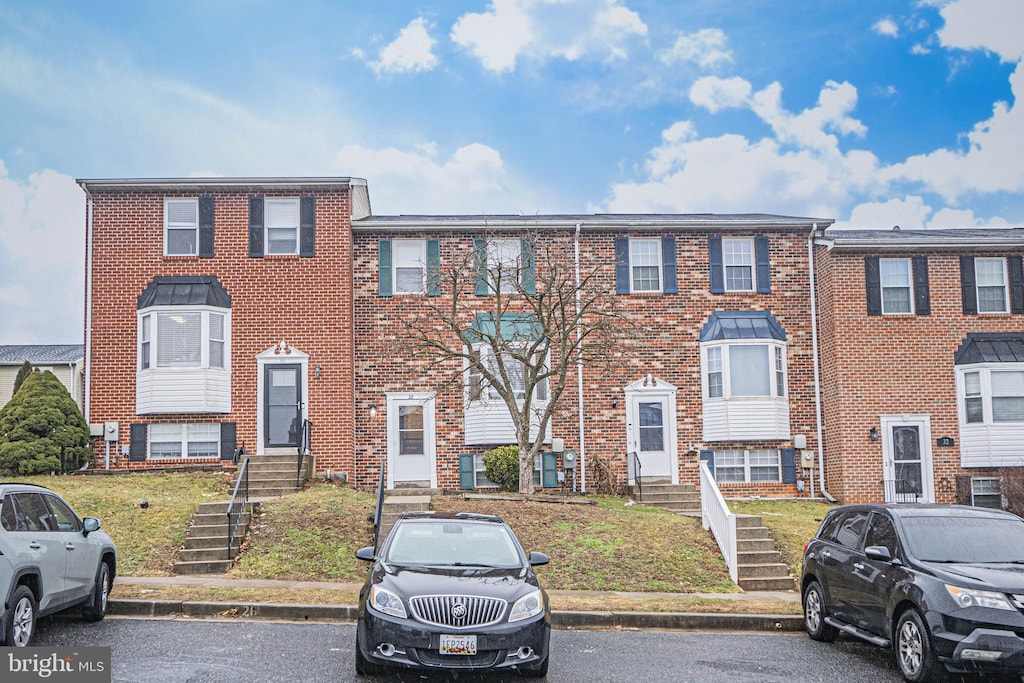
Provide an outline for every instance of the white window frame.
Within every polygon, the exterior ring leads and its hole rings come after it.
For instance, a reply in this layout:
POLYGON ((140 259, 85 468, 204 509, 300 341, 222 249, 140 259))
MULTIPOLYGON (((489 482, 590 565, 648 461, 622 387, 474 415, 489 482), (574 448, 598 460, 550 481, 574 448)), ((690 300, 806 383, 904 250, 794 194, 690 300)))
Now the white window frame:
MULTIPOLYGON (((470 363, 467 359, 464 363, 465 375, 465 395, 467 402, 481 401, 495 403, 504 404, 504 400, 486 381, 482 376, 472 372, 470 363), (474 376, 479 376, 479 396, 472 396, 476 391, 472 385, 474 376)), ((539 383, 535 388, 535 394, 532 405, 545 404, 550 400, 550 377, 539 383)), ((494 353, 493 349, 486 343, 474 344, 472 354, 478 354, 482 362, 489 364, 494 353)), ((518 403, 525 399, 525 386, 523 391, 517 393, 516 399, 518 403)), ((545 359, 545 368, 550 368, 549 355, 545 359)))
POLYGON ((198 198, 164 198, 164 256, 197 256, 199 247, 199 213, 198 198), (194 237, 193 242, 194 250, 189 252, 174 252, 170 251, 169 234, 171 230, 178 231, 192 230, 194 237), (170 205, 174 203, 189 203, 194 206, 195 218, 194 223, 170 222, 170 205))
POLYGON ((264 201, 264 236, 265 254, 272 255, 299 255, 300 229, 300 201, 298 197, 266 197, 264 201), (290 230, 294 229, 294 249, 286 251, 276 251, 271 248, 271 230, 290 230), (271 208, 272 204, 289 205, 293 207, 293 224, 272 226, 270 220, 271 208))
POLYGON ((975 507, 983 507, 995 509, 1002 509, 1002 496, 999 477, 971 477, 971 505, 975 507), (998 504, 993 508, 990 506, 978 506, 977 501, 978 497, 990 498, 994 496, 998 504), (979 491, 977 484, 989 484, 995 482, 994 490, 985 490, 979 491))
POLYGON ((913 271, 911 259, 907 258, 881 258, 879 261, 879 278, 880 296, 883 315, 913 315, 915 306, 913 278, 913 271), (894 311, 886 310, 886 298, 885 294, 887 290, 906 289, 908 296, 908 310, 894 311), (886 286, 886 281, 885 264, 894 264, 899 263, 904 265, 906 269, 906 284, 898 286, 886 286))
POLYGON ((958 414, 961 427, 974 426, 1024 425, 1024 421, 1019 422, 1002 420, 995 421, 992 403, 994 397, 991 378, 993 373, 1006 372, 1024 372, 1024 363, 985 363, 979 364, 957 366, 956 374, 958 414), (967 398, 979 398, 975 393, 968 397, 966 391, 966 375, 976 372, 979 373, 980 385, 980 396, 982 403, 982 412, 983 418, 981 422, 967 422, 967 411, 966 402, 967 398))
POLYGON ((427 243, 425 239, 393 239, 392 244, 392 271, 391 275, 393 284, 392 291, 394 295, 414 295, 423 294, 426 289, 426 281, 427 243), (420 271, 420 278, 418 287, 412 290, 400 289, 398 274, 399 269, 410 269, 414 267, 420 271), (407 250, 411 252, 414 249, 418 250, 415 259, 410 261, 402 252, 407 250))
POLYGON ((172 372, 177 369, 198 369, 220 371, 230 371, 231 341, 231 320, 230 309, 207 306, 154 306, 138 311, 137 317, 137 370, 141 372, 159 371, 172 372), (200 314, 200 362, 194 365, 174 364, 160 364, 159 347, 159 321, 161 316, 176 314, 200 314), (211 339, 210 315, 224 316, 223 339, 211 339), (210 366, 211 352, 211 342, 223 343, 223 367, 210 366), (148 357, 143 354, 148 345, 148 357), (145 363, 147 357, 149 362, 145 363))
POLYGON ((662 243, 659 238, 629 238, 629 280, 631 292, 646 293, 662 293, 664 286, 662 243), (654 245, 657 271, 657 286, 653 288, 638 288, 635 275, 635 268, 650 268, 655 266, 651 264, 637 264, 637 256, 633 248, 640 245, 654 245))
POLYGON ((486 243, 486 265, 488 274, 489 284, 492 290, 497 289, 498 277, 496 271, 500 271, 500 293, 516 293, 521 278, 522 256, 522 244, 520 239, 489 239, 486 243))
POLYGON ((773 399, 785 400, 788 394, 788 371, 786 343, 773 339, 746 339, 744 340, 720 340, 702 343, 701 364, 703 399, 713 401, 722 401, 756 399, 758 400, 773 399), (741 346, 767 346, 767 379, 769 394, 733 396, 732 378, 730 358, 731 350, 741 346), (713 371, 713 356, 720 353, 720 367, 722 396, 711 396, 711 385, 709 373, 713 371), (777 350, 781 350, 782 367, 777 366, 781 357, 777 355, 777 350), (781 387, 783 393, 779 394, 780 384, 779 372, 782 376, 781 387))
MULTIPOLYGON (((498 485, 486 478, 484 471, 483 454, 474 454, 474 488, 497 488, 498 485)), ((541 457, 539 453, 534 459, 533 483, 537 487, 541 487, 541 457)))
POLYGON ((722 238, 722 273, 724 290, 728 292, 755 292, 757 288, 757 264, 755 240, 748 238, 722 238), (749 268, 751 284, 750 288, 730 286, 729 275, 729 268, 749 268), (748 245, 749 263, 737 259, 741 254, 735 251, 731 252, 729 247, 741 244, 748 245))
MULTIPOLYGON (((178 424, 156 423, 151 423, 147 431, 147 458, 157 460, 192 460, 220 458, 221 434, 221 423, 182 423, 178 424), (217 435, 213 441, 216 445, 216 455, 207 454, 194 456, 189 454, 189 438, 188 433, 190 427, 214 427, 217 435), (152 455, 153 435, 157 428, 168 428, 170 427, 178 427, 180 431, 178 440, 174 442, 162 439, 155 443, 178 443, 181 449, 180 454, 176 456, 162 455, 152 455)), ((193 441, 210 442, 206 439, 197 439, 193 441)))
MULTIPOLYGON (((783 474, 782 469, 782 451, 778 449, 723 449, 714 451, 715 470, 714 474, 716 482, 731 484, 749 483, 753 484, 764 483, 781 483, 783 474), (742 454, 744 478, 740 480, 719 480, 720 457, 726 454, 742 454), (756 463, 751 465, 751 455, 772 454, 776 461, 777 479, 760 479, 755 481, 751 479, 751 468, 765 468, 773 466, 756 463)), ((727 469, 739 469, 734 466, 727 469)))
POLYGON ((983 315, 992 314, 1005 314, 1010 311, 1009 304, 1009 290, 1008 283, 1007 262, 1006 258, 998 257, 979 257, 975 259, 975 282, 977 306, 978 313, 983 315), (982 303, 981 290, 983 286, 978 275, 978 264, 981 262, 998 262, 1001 264, 1001 281, 1000 285, 990 284, 983 285, 988 288, 1001 287, 1003 295, 1002 300, 1002 308, 998 310, 982 310, 982 303))

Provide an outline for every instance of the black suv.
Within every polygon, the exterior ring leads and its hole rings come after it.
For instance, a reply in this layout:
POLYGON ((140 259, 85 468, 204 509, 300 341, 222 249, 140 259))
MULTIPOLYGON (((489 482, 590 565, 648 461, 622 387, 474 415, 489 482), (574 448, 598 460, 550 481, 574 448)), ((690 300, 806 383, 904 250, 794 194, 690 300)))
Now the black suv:
POLYGON ((904 678, 912 682, 945 680, 947 672, 1024 671, 1024 520, 1010 513, 962 506, 877 504, 840 506, 828 512, 815 538, 805 547, 801 585, 806 629, 813 640, 832 642, 841 631, 895 651, 895 660, 904 678))

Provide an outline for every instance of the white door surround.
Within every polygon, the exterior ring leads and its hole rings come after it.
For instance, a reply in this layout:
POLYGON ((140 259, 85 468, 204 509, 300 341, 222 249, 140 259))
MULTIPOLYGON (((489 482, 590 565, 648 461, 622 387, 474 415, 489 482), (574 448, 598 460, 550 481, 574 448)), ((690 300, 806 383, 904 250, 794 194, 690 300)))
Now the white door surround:
POLYGON ((256 356, 257 366, 257 411, 255 455, 265 454, 267 434, 265 432, 266 419, 266 404, 267 388, 265 382, 268 366, 277 365, 291 365, 296 364, 300 366, 299 374, 301 386, 301 404, 299 414, 300 420, 307 416, 309 376, 308 370, 309 356, 289 345, 285 341, 281 341, 262 353, 256 356))
POLYGON ((641 467, 638 475, 644 479, 652 478, 669 479, 673 485, 679 483, 678 468, 676 404, 676 387, 649 374, 625 387, 626 434, 627 452, 637 454, 641 467))
POLYGON ((880 415, 883 469, 884 494, 886 502, 932 503, 935 499, 931 442, 930 415, 924 414, 880 415))
POLYGON ((387 444, 387 489, 393 489, 397 483, 414 482, 421 484, 429 482, 429 488, 437 488, 436 448, 435 435, 435 392, 401 392, 386 394, 387 444), (410 421, 406 426, 411 427, 411 435, 402 428, 402 417, 410 421))

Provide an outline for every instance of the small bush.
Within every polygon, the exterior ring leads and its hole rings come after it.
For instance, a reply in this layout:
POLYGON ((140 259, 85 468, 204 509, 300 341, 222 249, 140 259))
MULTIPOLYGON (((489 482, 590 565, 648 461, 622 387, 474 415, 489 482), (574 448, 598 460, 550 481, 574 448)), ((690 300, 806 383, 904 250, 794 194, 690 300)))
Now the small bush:
POLYGON ((483 454, 484 472, 486 477, 498 486, 502 491, 513 492, 519 491, 519 447, 514 445, 499 446, 483 454))
POLYGON ((94 456, 88 447, 89 429, 77 405, 64 386, 51 372, 29 372, 17 394, 0 410, 0 474, 7 476, 18 476, 58 472, 67 473, 75 470, 94 456))

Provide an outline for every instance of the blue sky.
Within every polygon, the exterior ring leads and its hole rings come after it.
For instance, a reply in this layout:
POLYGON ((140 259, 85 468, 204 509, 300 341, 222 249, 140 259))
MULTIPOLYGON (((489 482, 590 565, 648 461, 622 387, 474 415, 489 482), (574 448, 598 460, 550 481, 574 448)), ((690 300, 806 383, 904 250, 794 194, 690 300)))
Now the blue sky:
POLYGON ((519 0, 349 1, 61 2, 5 0, 0 5, 0 343, 76 343, 83 339, 84 198, 74 178, 329 175, 367 178, 374 213, 761 212, 834 218, 842 228, 1024 226, 1024 108, 1016 104, 1024 89, 1024 3, 1019 0, 849 0, 773 2, 766 0, 519 0))

